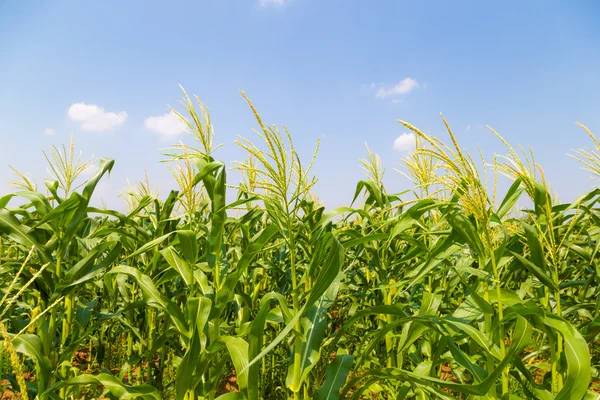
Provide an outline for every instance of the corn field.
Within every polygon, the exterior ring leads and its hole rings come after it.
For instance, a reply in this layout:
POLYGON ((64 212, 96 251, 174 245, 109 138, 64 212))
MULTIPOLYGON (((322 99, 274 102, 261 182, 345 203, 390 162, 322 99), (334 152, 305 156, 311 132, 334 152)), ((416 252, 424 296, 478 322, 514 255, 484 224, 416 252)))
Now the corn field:
MULTIPOLYGON (((53 147, 45 154, 49 170, 42 188, 15 168, 14 193, 0 197, 0 365, 2 398, 39 399, 304 399, 600 399, 600 299, 600 192, 597 188, 566 204, 557 201, 531 151, 512 146, 492 130, 507 152, 486 161, 460 147, 447 122, 448 141, 426 134, 403 120, 398 122, 416 134, 415 149, 403 159, 400 171, 414 183, 412 191, 388 194, 382 182, 384 171, 379 157, 368 149, 361 163, 365 174, 348 206, 326 211, 312 190, 317 181, 310 171, 318 150, 304 158, 296 151, 290 132, 264 123, 247 97, 258 126, 253 136, 235 141, 248 156, 231 167, 218 160, 218 148, 207 107, 184 93, 180 112, 172 110, 185 122, 192 145, 180 143, 162 151, 179 189, 161 196, 147 177, 120 193, 127 203, 127 212, 95 207, 90 202, 97 184, 109 174, 116 161, 85 159, 75 153, 74 145, 53 147), (244 177, 234 186, 226 178, 232 169, 244 177), (508 190, 500 192, 498 180, 510 178, 508 190), (91 177, 81 174, 93 165, 98 166, 91 177)), ((591 147, 571 152, 590 174, 600 178, 600 142, 582 125, 591 139, 591 147)))

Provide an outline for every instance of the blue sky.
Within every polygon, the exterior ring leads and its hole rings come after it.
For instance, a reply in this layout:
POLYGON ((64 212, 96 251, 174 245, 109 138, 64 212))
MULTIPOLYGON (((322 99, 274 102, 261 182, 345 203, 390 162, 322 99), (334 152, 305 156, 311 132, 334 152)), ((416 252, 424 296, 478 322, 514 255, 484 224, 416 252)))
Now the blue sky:
POLYGON ((98 189, 107 205, 121 207, 116 195, 128 179, 141 180, 145 168, 164 194, 174 185, 158 151, 184 136, 163 137, 174 129, 166 104, 175 106, 181 95, 178 84, 200 96, 211 112, 217 142, 225 144, 214 156, 228 162, 246 157, 233 142, 237 135, 251 136, 256 124, 239 91, 243 88, 268 123, 288 126, 302 154, 309 158, 316 140, 321 139, 321 148, 314 170, 320 180, 315 192, 331 207, 349 203, 361 171, 358 159, 365 154, 364 141, 380 155, 387 170, 385 180, 391 193, 408 188, 408 181, 394 170, 405 151, 393 148, 396 138, 407 131, 395 121, 403 118, 427 132, 446 138, 439 114, 443 112, 463 145, 473 151, 478 143, 488 156, 504 150, 484 125, 491 125, 513 144, 531 145, 551 184, 562 200, 571 200, 594 183, 566 153, 591 143, 574 121, 581 121, 600 136, 600 27, 597 23, 600 7, 596 1, 508 1, 502 2, 462 1, 386 1, 248 0, 171 2, 157 1, 109 1, 86 2, 57 0, 45 2, 0 2, 0 194, 12 190, 5 182, 11 179, 9 164, 39 179, 47 176, 42 150, 65 141, 74 133, 77 147, 83 154, 116 158, 112 177, 98 189))

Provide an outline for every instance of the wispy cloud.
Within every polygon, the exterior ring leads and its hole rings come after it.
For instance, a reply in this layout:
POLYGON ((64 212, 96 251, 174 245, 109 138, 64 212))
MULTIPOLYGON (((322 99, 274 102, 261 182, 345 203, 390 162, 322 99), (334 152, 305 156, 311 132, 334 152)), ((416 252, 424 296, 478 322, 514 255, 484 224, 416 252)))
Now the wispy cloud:
POLYGON ((81 103, 76 103, 71 105, 68 111, 68 115, 70 119, 81 123, 81 128, 83 131, 98 132, 108 131, 124 123, 127 118, 127 113, 123 111, 117 113, 113 112, 106 112, 103 108, 96 105, 81 103))
POLYGON ((482 124, 468 124, 465 128, 464 132, 467 133, 474 130, 480 130, 484 128, 484 125, 482 124))
POLYGON ((259 0, 259 5, 262 7, 274 6, 275 7, 281 7, 285 4, 287 0, 259 0))
POLYGON ((151 116, 147 118, 144 122, 145 128, 149 130, 159 134, 163 139, 167 139, 178 135, 185 131, 185 124, 181 120, 173 111, 159 116, 151 116))
POLYGON ((395 140, 393 144, 393 149, 403 152, 413 149, 415 146, 415 137, 414 133, 403 133, 398 136, 395 140))
POLYGON ((419 87, 419 83, 414 79, 410 77, 407 77, 392 85, 381 85, 377 91, 376 96, 380 98, 385 98, 396 95, 407 94, 419 87))
POLYGON ((43 132, 44 135, 47 136, 51 136, 55 134, 57 132, 54 129, 50 128, 45 128, 43 132))

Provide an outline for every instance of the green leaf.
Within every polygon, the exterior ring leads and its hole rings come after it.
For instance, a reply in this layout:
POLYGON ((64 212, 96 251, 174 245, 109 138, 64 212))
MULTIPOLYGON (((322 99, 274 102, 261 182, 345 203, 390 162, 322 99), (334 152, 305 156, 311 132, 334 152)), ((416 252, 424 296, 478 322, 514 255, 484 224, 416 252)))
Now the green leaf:
POLYGON ((520 262, 523 266, 529 270, 533 275, 539 279, 542 284, 555 291, 557 291, 560 289, 558 287, 552 279, 552 278, 547 275, 545 271, 521 255, 515 252, 511 252, 520 262))
POLYGON ((193 274, 192 270, 187 262, 180 257, 172 246, 170 246, 160 251, 160 252, 164 258, 173 269, 179 273, 185 284, 189 286, 193 284, 194 280, 193 274))
POLYGON ((453 231, 460 240, 460 242, 468 244, 474 252, 481 256, 486 254, 484 246, 481 240, 476 227, 472 219, 469 218, 460 212, 454 211, 446 216, 447 220, 452 227, 453 231))
POLYGON ((188 230, 178 230, 177 233, 177 237, 179 240, 181 251, 181 253, 187 262, 193 265, 196 263, 198 254, 198 241, 195 232, 188 230))
POLYGON ((67 271, 63 280, 63 284, 56 288, 56 292, 60 293, 69 288, 79 285, 92 279, 101 273, 116 261, 121 254, 122 246, 120 242, 104 242, 91 250, 88 255, 67 271), (97 259, 101 252, 108 248, 110 251, 99 263, 97 259))
POLYGON ((343 275, 338 273, 338 277, 316 303, 307 309, 305 316, 301 321, 304 334, 302 340, 300 364, 301 375, 299 382, 293 382, 293 368, 288 375, 286 382, 287 386, 294 392, 298 392, 302 383, 305 381, 310 371, 315 367, 319 360, 321 355, 321 347, 327 331, 327 310, 335 300, 338 293, 339 283, 343 275))
MULTIPOLYGON (((413 321, 404 324, 398 345, 398 351, 404 351, 410 346, 427 330, 427 326, 413 321)), ((425 292, 423 295, 422 302, 417 315, 422 316, 431 315, 435 315, 441 304, 442 299, 440 295, 433 294, 429 292, 425 292)))
POLYGON ((586 341, 577 330, 574 326, 562 318, 537 307, 526 307, 519 304, 507 309, 507 317, 530 317, 533 324, 540 328, 544 325, 551 328, 561 334, 564 340, 564 351, 567 365, 566 370, 566 378, 560 391, 554 399, 563 400, 584 398, 589 385, 591 377, 591 369, 589 349, 586 341))
POLYGON ((34 247, 44 262, 49 262, 52 260, 45 247, 40 244, 34 237, 29 234, 31 230, 28 226, 22 225, 12 212, 6 209, 0 209, 0 233, 4 233, 13 240, 29 249, 34 247))
POLYGON ((266 348, 253 359, 249 363, 248 367, 254 364, 271 351, 291 332, 296 322, 303 316, 306 309, 317 301, 329 287, 336 278, 339 272, 344 259, 344 251, 343 247, 335 237, 333 237, 331 248, 328 256, 321 271, 317 278, 309 296, 304 305, 293 317, 289 323, 266 348))
POLYGON ((179 307, 161 294, 155 286, 151 278, 132 267, 122 265, 114 268, 106 274, 123 274, 131 276, 135 279, 143 293, 144 299, 149 306, 165 310, 172 319, 178 331, 186 337, 189 337, 189 328, 185 318, 179 307))
POLYGON ((15 194, 17 195, 31 201, 35 208, 38 214, 43 217, 49 212, 52 208, 46 198, 43 194, 37 192, 27 191, 22 191, 15 194))
POLYGON ((170 236, 175 233, 174 231, 163 235, 149 242, 148 242, 142 246, 137 250, 124 259, 125 260, 132 258, 149 250, 157 246, 163 242, 170 236))
POLYGON ((235 287, 238 283, 241 276, 247 269, 250 264, 269 241, 271 241, 278 232, 278 227, 275 225, 269 225, 253 238, 251 243, 245 250, 237 264, 237 269, 234 271, 228 274, 218 293, 214 308, 211 313, 211 318, 219 317, 227 305, 233 297, 235 287))
POLYGON ((187 300, 186 309, 192 330, 191 337, 188 347, 178 367, 175 380, 176 396, 177 400, 183 400, 188 392, 188 391, 194 391, 200 380, 203 371, 207 366, 208 361, 204 355, 206 340, 204 333, 205 327, 208 322, 212 303, 210 300, 204 297, 194 297, 187 300))
POLYGON ((512 208, 516 203, 524 190, 521 186, 522 180, 521 178, 517 178, 512 184, 505 195, 496 212, 496 214, 501 221, 505 217, 512 208))
POLYGON ((376 203, 380 207, 384 206, 383 198, 381 189, 377 188, 374 181, 360 180, 357 185, 354 197, 351 204, 353 204, 363 189, 369 194, 366 201, 367 204, 371 204, 376 203))
POLYGON ((88 202, 88 203, 97 184, 105 173, 110 173, 114 165, 115 161, 113 159, 101 158, 99 166, 92 177, 88 179, 86 184, 83 190, 82 195, 88 202))
POLYGON ((318 400, 339 400, 339 392, 346 381, 354 360, 352 355, 338 353, 332 363, 327 368, 325 382, 317 392, 317 396, 318 400))
POLYGON ((236 371, 236 380, 240 391, 245 394, 248 394, 248 354, 249 346, 247 342, 241 338, 230 336, 221 336, 219 339, 226 345, 236 371))
MULTIPOLYGON (((378 381, 385 380, 398 380, 402 382, 409 382, 425 387, 435 386, 470 395, 479 396, 484 396, 492 385, 494 385, 504 369, 514 357, 518 355, 531 341, 531 328, 526 319, 519 315, 516 315, 516 324, 511 339, 511 345, 506 354, 505 358, 497 364, 493 370, 489 372, 485 380, 478 384, 465 384, 455 383, 397 368, 379 368, 368 370, 363 374, 349 380, 342 391, 342 397, 358 382, 366 377, 373 376, 377 377, 378 381)), ((435 317, 412 317, 412 319, 418 320, 424 324, 427 320, 443 322, 443 319, 435 317)))
POLYGON ((43 345, 42 341, 38 336, 31 334, 23 334, 13 339, 12 343, 16 351, 25 355, 35 361, 37 374, 36 375, 36 380, 38 384, 38 392, 40 393, 44 392, 50 383, 52 371, 52 365, 50 361, 43 351, 43 345))
POLYGON ((531 260, 539 269, 543 270, 547 270, 544 254, 543 248, 538 237, 536 230, 530 225, 522 221, 521 224, 524 230, 525 235, 529 249, 531 260))
POLYGON ((419 201, 404 212, 398 221, 395 225, 392 231, 390 236, 390 240, 394 238, 400 234, 418 224, 419 224, 419 218, 426 212, 432 209, 437 206, 434 200, 428 199, 424 200, 419 201))
POLYGON ((147 399, 155 399, 159 400, 163 398, 158 391, 153 387, 149 385, 142 385, 132 386, 124 384, 121 380, 116 377, 106 373, 101 373, 97 375, 83 374, 65 381, 58 382, 46 391, 43 395, 47 395, 51 392, 55 392, 62 388, 74 386, 86 386, 91 385, 98 386, 102 386, 114 396, 121 400, 126 399, 134 399, 138 398, 147 399))

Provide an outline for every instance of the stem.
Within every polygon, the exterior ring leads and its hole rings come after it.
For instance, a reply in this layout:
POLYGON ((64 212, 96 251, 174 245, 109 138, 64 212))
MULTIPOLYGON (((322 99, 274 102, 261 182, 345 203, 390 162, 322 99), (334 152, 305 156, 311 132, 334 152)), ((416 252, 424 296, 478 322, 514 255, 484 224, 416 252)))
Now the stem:
MULTIPOLYGON (((0 341, 0 381, 2 378, 3 369, 4 361, 3 353, 4 351, 4 341, 0 341)), ((1 246, 1 241, 0 244, 1 246)))
POLYGON ((132 352, 133 340, 132 333, 128 331, 127 338, 127 346, 126 351, 128 367, 127 368, 128 383, 133 386, 132 371, 131 364, 129 364, 129 362, 131 358, 132 352))
MULTIPOLYGON (((561 355, 563 351, 563 337, 559 334, 557 335, 556 350, 556 355, 552 363, 552 376, 553 388, 556 384, 556 394, 562 389, 564 383, 562 374, 558 370, 558 365, 561 355)), ((562 317, 562 312, 560 290, 556 290, 554 294, 555 299, 556 303, 556 309, 555 311, 557 316, 562 317)), ((557 263, 554 263, 553 267, 553 278, 555 282, 557 287, 559 286, 559 271, 557 263)))
MULTIPOLYGON (((386 349, 387 367, 391 368, 395 366, 394 364, 393 347, 393 343, 392 332, 388 332, 386 335, 385 340, 386 349)), ((390 290, 383 290, 384 300, 384 305, 391 305, 391 295, 390 290)), ((386 322, 389 324, 393 322, 392 316, 388 314, 386 317, 386 322)))
MULTIPOLYGON (((487 335, 491 335, 491 315, 485 312, 484 317, 484 331, 487 335)), ((486 362, 486 369, 488 373, 494 370, 494 359, 492 355, 487 355, 486 362)), ((484 280, 483 287, 483 300, 489 303, 489 282, 484 280)), ((490 395, 494 395, 495 390, 492 384, 488 393, 490 395)))
MULTIPOLYGON (((263 395, 264 387, 265 387, 264 380, 266 376, 266 369, 267 357, 263 357, 261 361, 261 375, 263 380, 263 384, 259 386, 259 393, 263 395)), ((267 337, 264 333, 263 336, 263 343, 267 343, 267 337)))
MULTIPOLYGON (((61 340, 60 351, 62 354, 69 332, 69 316, 71 315, 72 305, 72 295, 68 295, 64 300, 64 309, 65 307, 64 315, 65 315, 61 329, 61 340)), ((62 281, 63 274, 62 261, 62 254, 59 247, 57 251, 56 266, 56 274, 59 281, 62 281)), ((51 329, 49 329, 52 333, 49 340, 53 340, 56 328, 55 317, 55 313, 53 313, 50 321, 51 325, 51 329)), ((62 375, 62 379, 67 379, 67 366, 63 365, 60 369, 60 374, 62 375)), ((66 388, 60 388, 60 397, 64 399, 66 392, 66 388)))
MULTIPOLYGON (((495 280, 497 298, 498 316, 499 322, 498 326, 499 340, 500 354, 502 359, 506 357, 506 352, 504 340, 505 338, 504 327, 502 323, 503 319, 503 307, 502 296, 499 272, 497 266, 491 238, 488 231, 487 237, 488 241, 488 248, 492 249, 490 256, 495 280)), ((502 373, 502 396, 507 395, 509 391, 509 367, 507 364, 502 373)))
POLYGON ((271 356, 271 360, 270 377, 271 387, 273 386, 275 377, 274 377, 276 369, 276 367, 275 356, 273 355, 271 356))
MULTIPOLYGON (((501 297, 501 287, 498 281, 496 284, 496 289, 498 301, 498 311, 499 325, 498 329, 499 333, 499 341, 501 358, 504 359, 506 354, 504 338, 504 326, 502 325, 503 317, 503 307, 501 297)), ((502 373, 502 392, 503 396, 508 393, 509 389, 509 366, 507 365, 504 369, 502 373)))
MULTIPOLYGON (((128 366, 127 369, 128 382, 131 386, 134 384, 132 375, 132 371, 131 364, 129 364, 133 350, 133 336, 130 330, 127 336, 127 348, 126 352, 127 356, 127 362, 128 366)), ((137 285, 134 284, 132 287, 132 292, 130 302, 134 303, 135 299, 135 295, 137 291, 137 285)), ((130 310, 128 317, 133 323, 133 310, 130 310)))
MULTIPOLYGON (((159 355, 157 370, 157 388, 162 391, 164 390, 164 376, 165 366, 170 365, 169 360, 170 353, 167 353, 167 346, 162 346, 159 355)), ((168 324, 164 323, 163 326, 163 335, 168 331, 168 324)))
MULTIPOLYGON (((301 329, 301 324, 299 319, 295 324, 294 352, 293 379, 294 386, 299 389, 298 387, 300 383, 301 375, 301 355, 302 339, 300 335, 301 329)), ((295 311, 298 312, 299 308, 299 302, 297 290, 296 268, 295 261, 295 247, 292 240, 289 247, 290 249, 290 261, 292 274, 292 288, 293 306, 295 311)), ((299 391, 295 389, 294 394, 294 400, 299 399, 299 391)))
MULTIPOLYGON (((385 338, 387 366, 389 368, 396 367, 397 363, 397 359, 394 355, 393 347, 394 349, 394 340, 392 332, 388 332, 385 338)), ((381 265, 380 269, 385 275, 385 280, 387 284, 394 284, 395 280, 390 278, 387 268, 386 257, 385 257, 387 248, 383 247, 381 254, 381 265)), ((385 305, 392 305, 393 288, 388 289, 384 289, 382 293, 384 298, 383 300, 385 305)), ((388 314, 386 317, 386 323, 390 325, 393 321, 393 316, 388 314)))
POLYGON ((153 343, 153 338, 155 327, 155 311, 152 307, 149 311, 150 315, 149 317, 148 342, 148 346, 147 369, 147 380, 152 384, 154 384, 152 377, 153 353, 150 351, 153 347, 154 341, 153 343))
POLYGON ((63 322, 61 335, 61 345, 64 347, 71 330, 70 328, 72 323, 74 307, 73 309, 73 295, 71 294, 64 298, 65 308, 65 318, 63 322))

